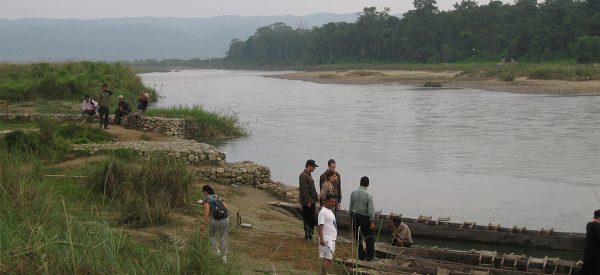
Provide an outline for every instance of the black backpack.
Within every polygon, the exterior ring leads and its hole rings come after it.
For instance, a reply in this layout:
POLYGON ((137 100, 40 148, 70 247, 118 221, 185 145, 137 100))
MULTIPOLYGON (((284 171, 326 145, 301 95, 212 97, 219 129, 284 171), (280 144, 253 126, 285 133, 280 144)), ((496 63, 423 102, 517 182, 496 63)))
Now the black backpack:
POLYGON ((210 199, 212 207, 211 213, 214 220, 220 220, 228 217, 228 211, 221 200, 215 199, 210 199))

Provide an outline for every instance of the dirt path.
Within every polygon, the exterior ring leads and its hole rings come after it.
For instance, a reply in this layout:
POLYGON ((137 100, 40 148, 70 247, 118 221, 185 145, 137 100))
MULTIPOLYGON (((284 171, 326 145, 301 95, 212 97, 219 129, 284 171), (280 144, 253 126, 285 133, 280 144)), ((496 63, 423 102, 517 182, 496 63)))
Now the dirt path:
POLYGON ((396 70, 365 70, 345 71, 342 70, 338 71, 308 71, 269 76, 275 78, 307 81, 328 84, 381 84, 385 83, 409 85, 422 87, 427 82, 439 83, 441 87, 456 88, 468 88, 519 93, 533 93, 563 95, 600 95, 600 81, 593 81, 538 80, 523 78, 518 78, 510 82, 501 81, 496 78, 488 77, 463 77, 459 71, 444 71, 440 72, 426 71, 396 70))

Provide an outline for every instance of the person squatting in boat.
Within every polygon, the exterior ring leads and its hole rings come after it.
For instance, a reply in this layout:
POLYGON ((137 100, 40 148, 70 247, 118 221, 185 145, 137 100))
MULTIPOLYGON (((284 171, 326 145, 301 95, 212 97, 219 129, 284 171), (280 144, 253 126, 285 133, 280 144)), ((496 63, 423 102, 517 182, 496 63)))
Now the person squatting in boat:
POLYGON ((392 229, 392 246, 408 247, 412 247, 413 241, 411 236, 411 232, 409 228, 406 224, 402 222, 402 217, 393 217, 393 224, 391 225, 392 229))

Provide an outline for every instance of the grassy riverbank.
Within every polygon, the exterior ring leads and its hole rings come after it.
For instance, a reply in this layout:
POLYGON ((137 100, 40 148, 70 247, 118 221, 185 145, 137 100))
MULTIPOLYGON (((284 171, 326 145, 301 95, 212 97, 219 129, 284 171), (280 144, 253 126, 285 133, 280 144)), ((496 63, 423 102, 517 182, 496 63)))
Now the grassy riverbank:
POLYGON ((74 274, 85 273, 118 274, 144 273, 151 274, 240 274, 239 267, 234 261, 228 266, 218 264, 219 259, 212 256, 208 242, 198 227, 194 233, 180 239, 176 236, 152 242, 141 241, 129 233, 132 228, 168 223, 173 209, 189 205, 192 194, 190 188, 174 188, 180 186, 189 186, 191 182, 188 174, 183 172, 181 164, 164 165, 170 161, 148 162, 138 160, 135 154, 124 152, 98 158, 72 155, 65 158, 66 150, 64 145, 73 139, 61 140, 65 132, 70 132, 73 127, 51 124, 51 128, 38 125, 41 131, 28 133, 13 132, 6 135, 0 135, 0 230, 0 273, 17 274, 74 274), (108 192, 97 185, 102 178, 109 179, 111 186, 127 186, 127 188, 112 189, 108 192), (143 178, 156 179, 141 185, 131 184, 143 173, 143 178), (120 170, 108 169, 112 165, 119 165, 120 170), (169 176, 168 184, 162 179, 169 176), (147 196, 147 191, 151 192, 153 196, 147 196))
POLYGON ((50 63, 20 64, 0 64, 0 99, 5 99, 14 102, 37 100, 81 100, 86 93, 95 98, 100 93, 102 83, 107 83, 110 89, 116 94, 112 100, 116 105, 116 95, 122 94, 129 99, 134 99, 144 90, 148 91, 153 99, 157 98, 154 90, 144 85, 131 67, 119 63, 91 62, 84 61, 82 62, 50 63))
POLYGON ((146 115, 174 118, 185 118, 189 133, 196 139, 212 139, 217 138, 240 137, 248 136, 250 133, 247 127, 247 124, 240 121, 236 113, 231 110, 213 111, 208 111, 198 104, 190 107, 186 106, 177 106, 165 108, 149 108, 146 115))

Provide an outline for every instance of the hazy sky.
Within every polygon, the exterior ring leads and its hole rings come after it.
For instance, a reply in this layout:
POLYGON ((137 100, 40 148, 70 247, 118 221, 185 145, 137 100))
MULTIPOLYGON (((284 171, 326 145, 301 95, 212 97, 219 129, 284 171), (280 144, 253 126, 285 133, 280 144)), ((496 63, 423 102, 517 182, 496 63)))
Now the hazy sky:
MULTIPOLYGON (((133 17, 151 16, 158 17, 208 17, 222 15, 239 15, 243 16, 266 15, 305 15, 323 12, 336 13, 354 13, 360 11, 366 6, 375 6, 379 9, 390 6, 392 14, 401 14, 412 8, 412 0, 0 0, 0 18, 12 19, 21 18, 77 18, 81 19, 100 18, 133 17)), ((461 0, 437 0, 439 8, 445 10, 452 8, 452 4, 461 0)), ((478 0, 479 3, 489 3, 489 0, 478 0)), ((512 3, 514 0, 502 0, 506 3, 512 3)))

